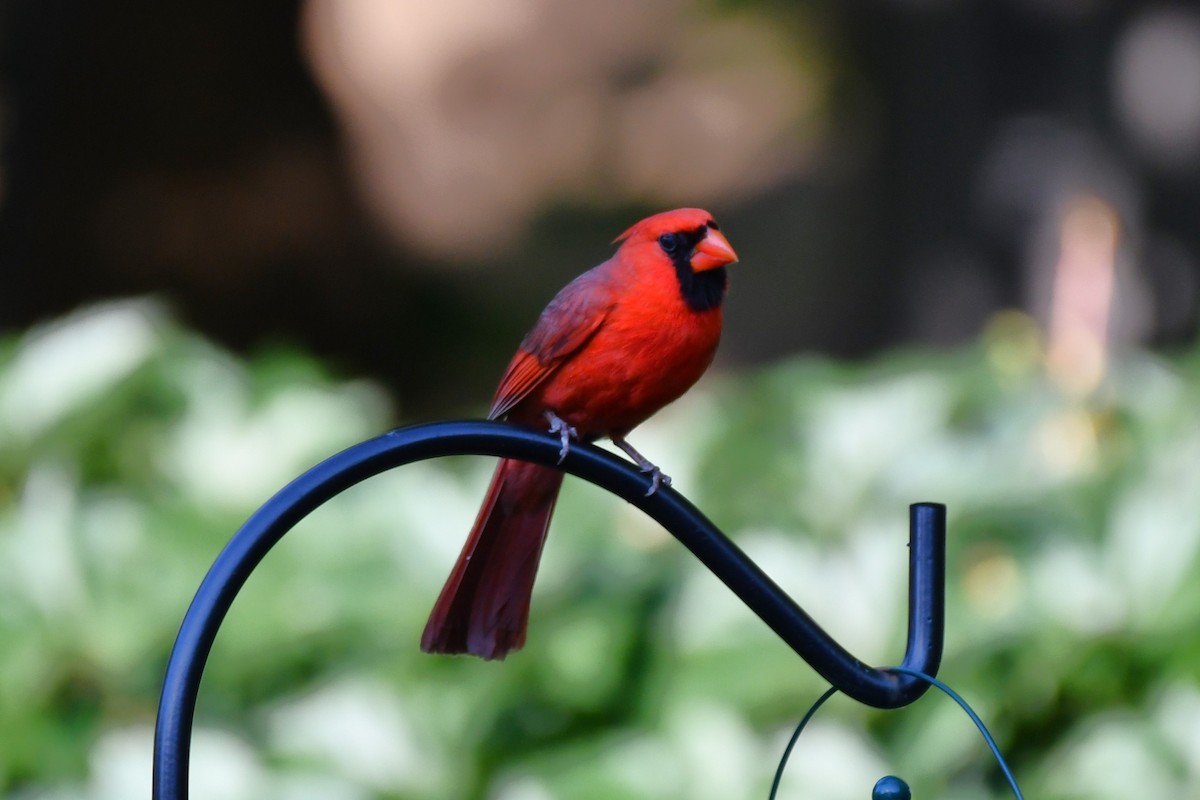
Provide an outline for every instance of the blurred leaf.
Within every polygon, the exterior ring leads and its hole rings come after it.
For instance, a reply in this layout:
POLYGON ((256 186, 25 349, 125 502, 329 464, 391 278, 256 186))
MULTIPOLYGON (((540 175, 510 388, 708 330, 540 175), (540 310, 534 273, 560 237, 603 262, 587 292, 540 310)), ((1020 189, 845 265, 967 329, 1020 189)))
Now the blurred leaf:
MULTIPOLYGON (((1063 395, 1040 377, 1038 343, 1022 320, 1006 316, 974 346, 955 352, 901 351, 860 366, 808 358, 706 384, 638 430, 638 441, 704 511, 858 656, 884 664, 901 656, 907 503, 933 499, 950 505, 947 654, 941 674, 984 714, 1031 797, 1118 797, 1138 781, 1093 782, 1093 773, 1131 770, 1172 797, 1200 792, 1200 728, 1182 709, 1200 705, 1200 501, 1193 476, 1200 452, 1200 356, 1132 353, 1114 364, 1106 387, 1084 401, 1063 395)), ((566 482, 535 596, 528 648, 500 663, 423 656, 416 645, 424 617, 481 499, 493 459, 463 458, 413 465, 355 487, 313 514, 269 554, 236 602, 214 647, 199 702, 196 764, 230 766, 194 788, 194 797, 614 797, 762 797, 787 732, 822 690, 821 680, 673 540, 625 504, 577 481, 566 482)), ((193 591, 229 536, 270 494, 316 461, 392 425, 387 403, 376 387, 342 380, 301 352, 277 349, 243 362, 201 340, 146 302, 94 308, 0 346, 0 637, 0 789, 7 797, 148 797, 150 731, 166 655, 193 591), (111 328, 124 334, 87 341, 86 355, 98 364, 70 386, 70 343, 111 328), (67 394, 28 427, 24 416, 47 386, 67 394), (134 358, 105 352, 135 340, 134 358)), ((905 776, 921 796, 1003 797, 1008 790, 965 717, 932 695, 907 710, 883 712, 832 702, 798 745, 784 796, 861 797, 885 769, 905 776)))

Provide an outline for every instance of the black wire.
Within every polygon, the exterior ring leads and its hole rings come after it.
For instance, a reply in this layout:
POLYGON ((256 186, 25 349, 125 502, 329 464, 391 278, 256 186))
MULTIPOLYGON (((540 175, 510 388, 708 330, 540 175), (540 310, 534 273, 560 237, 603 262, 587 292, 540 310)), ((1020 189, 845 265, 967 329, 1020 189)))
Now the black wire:
POLYGON ((824 703, 839 690, 835 687, 830 687, 809 709, 796 727, 786 746, 776 771, 769 795, 768 800, 775 800, 788 759, 799 737, 810 720, 824 703))

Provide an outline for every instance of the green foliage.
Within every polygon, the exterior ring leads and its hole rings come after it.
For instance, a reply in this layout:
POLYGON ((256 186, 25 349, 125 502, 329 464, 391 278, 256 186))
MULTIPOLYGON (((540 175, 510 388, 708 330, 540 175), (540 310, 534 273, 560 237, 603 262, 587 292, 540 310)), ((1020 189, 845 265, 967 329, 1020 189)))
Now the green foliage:
MULTIPOLYGON (((637 432, 637 445, 855 655, 878 664, 898 661, 903 640, 907 504, 930 499, 950 505, 948 646, 942 674, 990 723, 1029 797, 1191 797, 1200 793, 1200 489, 1200 359, 1132 353, 1112 364, 1105 385, 1085 397, 1070 394, 1045 377, 1036 332, 1021 316, 1001 317, 977 346, 956 353, 902 352, 863 366, 801 359, 751 375, 715 377, 637 432)), ((669 537, 632 509, 577 480, 566 483, 535 595, 529 646, 503 663, 423 656, 416 644, 425 615, 473 517, 492 466, 488 458, 415 464, 355 487, 307 519, 270 554, 239 597, 213 650, 200 699, 192 766, 194 798, 763 798, 790 728, 824 688, 820 680, 669 537)), ((20 799, 148 797, 151 730, 165 657, 192 593, 228 536, 274 491, 322 457, 389 427, 392 412, 376 387, 335 379, 304 355, 274 352, 243 363, 181 329, 152 304, 124 303, 94 308, 0 346, 0 793, 20 799)), ((904 776, 918 797, 1005 797, 1006 788, 968 720, 946 699, 932 693, 909 709, 879 713, 836 698, 817 716, 794 752, 780 797, 863 798, 886 772, 904 776)))

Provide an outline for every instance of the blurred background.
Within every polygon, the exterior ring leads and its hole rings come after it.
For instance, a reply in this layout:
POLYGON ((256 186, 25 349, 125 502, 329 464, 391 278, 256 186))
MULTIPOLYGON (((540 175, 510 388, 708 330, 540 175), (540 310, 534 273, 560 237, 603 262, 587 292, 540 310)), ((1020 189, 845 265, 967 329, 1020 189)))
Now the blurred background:
MULTIPOLYGON (((921 0, 858 2, 467 0, 171 4, 8 1, 0 12, 0 795, 22 798, 148 797, 150 732, 166 653, 189 599, 216 553, 245 517, 290 478, 332 452, 397 424, 482 414, 513 347, 555 290, 611 253, 610 239, 647 213, 684 204, 711 209, 738 251, 719 362, 699 388, 637 432, 637 445, 857 656, 881 664, 901 657, 907 503, 930 499, 951 505, 950 624, 943 677, 980 707, 1030 795, 1050 798, 1200 795, 1200 484, 1200 357, 1200 14, 1190 4, 921 0)), ((492 465, 483 458, 417 465, 358 487, 302 524, 251 579, 214 650, 197 718, 193 798, 762 798, 790 728, 822 690, 820 680, 658 529, 594 488, 567 481, 535 597, 529 648, 500 665, 420 656, 415 646, 424 617, 474 515, 492 465)), ((904 712, 873 712, 834 700, 801 740, 780 796, 863 798, 885 771, 905 776, 919 797, 1001 798, 1007 790, 965 717, 934 695, 904 712)))

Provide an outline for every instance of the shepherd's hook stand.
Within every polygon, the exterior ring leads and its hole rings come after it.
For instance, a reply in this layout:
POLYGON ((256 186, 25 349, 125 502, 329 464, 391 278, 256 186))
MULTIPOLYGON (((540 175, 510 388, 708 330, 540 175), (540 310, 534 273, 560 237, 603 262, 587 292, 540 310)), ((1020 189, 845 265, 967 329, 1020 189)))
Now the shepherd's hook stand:
MULTIPOLYGON (((846 695, 876 708, 898 708, 912 703, 928 689, 928 684, 912 675, 870 667, 850 654, 826 633, 750 559, 679 493, 665 486, 645 497, 649 481, 635 466, 598 447, 576 443, 559 466, 559 438, 497 422, 461 421, 436 423, 399 429, 355 445, 310 469, 276 494, 247 521, 221 552, 201 584, 182 623, 167 666, 155 730, 153 777, 153 800, 187 800, 189 751, 197 695, 204 667, 221 622, 248 576, 276 542, 311 511, 355 484, 387 470, 413 462, 452 455, 481 455, 513 458, 563 469, 628 501, 665 527, 815 670, 846 695)), ((910 507, 910 572, 907 646, 902 668, 936 676, 944 647, 945 507, 936 503, 918 503, 910 507)))

